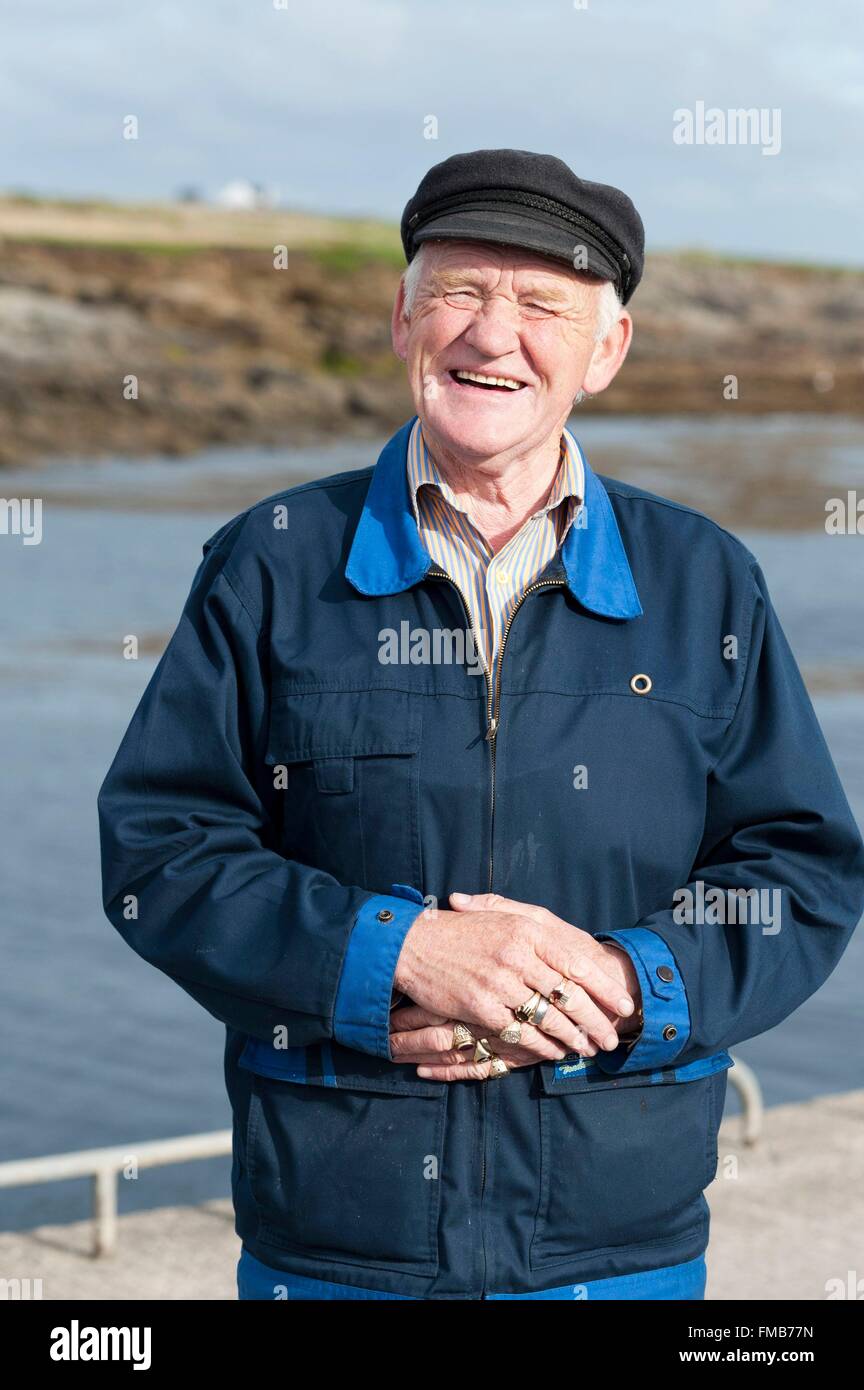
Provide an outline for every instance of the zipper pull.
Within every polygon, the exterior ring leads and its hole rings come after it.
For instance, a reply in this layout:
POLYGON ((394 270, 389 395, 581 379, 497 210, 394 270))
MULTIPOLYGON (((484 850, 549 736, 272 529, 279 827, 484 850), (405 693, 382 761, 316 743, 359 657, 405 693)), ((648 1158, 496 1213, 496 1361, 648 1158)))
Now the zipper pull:
POLYGON ((494 739, 497 733, 498 727, 498 719, 493 717, 490 721, 485 738, 486 741, 490 741, 494 739))

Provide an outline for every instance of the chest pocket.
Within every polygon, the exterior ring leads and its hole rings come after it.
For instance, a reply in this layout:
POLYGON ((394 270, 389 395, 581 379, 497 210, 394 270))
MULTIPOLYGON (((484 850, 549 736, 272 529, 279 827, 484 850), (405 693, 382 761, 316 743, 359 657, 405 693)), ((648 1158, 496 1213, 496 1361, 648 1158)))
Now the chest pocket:
POLYGON ((592 1063, 540 1064, 541 1195, 531 1253, 531 1268, 571 1262, 575 1256, 614 1248, 630 1248, 689 1234, 707 1218, 703 1192, 715 1175, 718 1159, 717 1141, 731 1056, 724 1051, 682 1067, 611 1075, 592 1063))
POLYGON ((273 768, 273 783, 281 810, 282 853, 330 874, 343 884, 386 893, 394 881, 422 885, 419 815, 420 803, 419 760, 421 729, 421 706, 404 691, 386 689, 291 691, 275 688, 271 696, 271 711, 266 760, 273 768))

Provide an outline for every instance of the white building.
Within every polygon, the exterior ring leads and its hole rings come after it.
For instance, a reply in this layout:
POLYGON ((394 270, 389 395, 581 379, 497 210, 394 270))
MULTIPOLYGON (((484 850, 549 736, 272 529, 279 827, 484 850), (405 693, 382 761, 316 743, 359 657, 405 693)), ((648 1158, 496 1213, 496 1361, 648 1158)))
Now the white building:
POLYGON ((222 207, 233 210, 252 210, 275 207, 275 194, 261 185, 245 179, 238 179, 229 182, 216 194, 215 202, 222 207))

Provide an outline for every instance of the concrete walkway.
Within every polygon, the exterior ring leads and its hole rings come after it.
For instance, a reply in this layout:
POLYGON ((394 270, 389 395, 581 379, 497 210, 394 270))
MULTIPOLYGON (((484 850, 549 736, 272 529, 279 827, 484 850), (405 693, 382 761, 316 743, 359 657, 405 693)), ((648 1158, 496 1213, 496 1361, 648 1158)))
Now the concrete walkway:
MULTIPOLYGON (((763 1137, 753 1149, 739 1143, 739 1117, 726 1120, 721 1127, 719 1172, 707 1195, 713 1213, 707 1297, 712 1300, 825 1300, 830 1279, 854 1286, 854 1279, 864 1279, 864 1089, 803 1103, 772 1108, 766 1112, 763 1137)), ((90 1256, 90 1223, 45 1227, 22 1233, 0 1233, 0 1279, 42 1280, 43 1299, 220 1300, 236 1298, 235 1270, 239 1249, 230 1201, 217 1200, 193 1207, 167 1208, 121 1217, 117 1254, 97 1261, 90 1256)))

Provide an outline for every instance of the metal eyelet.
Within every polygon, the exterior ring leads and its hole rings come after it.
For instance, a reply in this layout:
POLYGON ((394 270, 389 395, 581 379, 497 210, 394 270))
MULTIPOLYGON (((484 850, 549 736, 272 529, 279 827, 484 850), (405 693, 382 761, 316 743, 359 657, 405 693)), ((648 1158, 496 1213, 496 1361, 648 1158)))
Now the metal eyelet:
POLYGON ((630 681, 630 688, 636 694, 641 695, 645 695, 651 691, 653 683, 650 677, 642 672, 633 676, 630 681))

